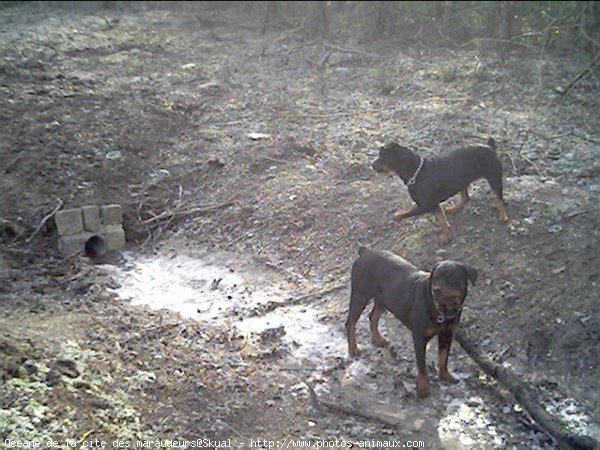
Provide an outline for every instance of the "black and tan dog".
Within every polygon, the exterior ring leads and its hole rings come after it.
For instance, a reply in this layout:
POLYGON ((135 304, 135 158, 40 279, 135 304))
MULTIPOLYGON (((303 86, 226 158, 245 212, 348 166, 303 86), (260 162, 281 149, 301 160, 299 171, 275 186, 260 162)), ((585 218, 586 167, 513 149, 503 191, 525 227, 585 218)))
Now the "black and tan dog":
POLYGON ((374 251, 361 246, 359 256, 352 266, 351 281, 351 296, 346 327, 349 351, 350 355, 354 357, 359 355, 355 334, 356 324, 370 300, 374 298, 374 306, 369 316, 373 344, 377 346, 387 346, 387 341, 379 334, 378 325, 381 316, 386 310, 390 312, 412 331, 418 369, 417 392, 419 397, 429 396, 429 382, 426 366, 426 345, 433 336, 438 335, 439 358, 439 378, 446 382, 457 382, 449 372, 447 365, 454 330, 459 324, 464 300, 467 294, 467 280, 474 284, 478 274, 476 269, 454 261, 444 261, 436 265, 430 273, 421 271, 405 260, 387 251, 374 251))
POLYGON ((458 212, 469 199, 468 186, 477 179, 485 178, 497 197, 499 216, 500 221, 505 222, 509 221, 503 194, 502 167, 496 153, 496 143, 491 137, 486 145, 472 145, 453 151, 447 155, 428 159, 421 157, 408 148, 393 142, 380 149, 378 159, 371 165, 376 172, 389 172, 398 174, 407 186, 410 195, 418 206, 408 212, 396 213, 394 217, 397 221, 410 217, 434 212, 442 228, 440 242, 445 245, 450 241, 451 231, 446 215, 458 212), (454 206, 446 210, 439 204, 457 193, 461 194, 460 201, 454 206))

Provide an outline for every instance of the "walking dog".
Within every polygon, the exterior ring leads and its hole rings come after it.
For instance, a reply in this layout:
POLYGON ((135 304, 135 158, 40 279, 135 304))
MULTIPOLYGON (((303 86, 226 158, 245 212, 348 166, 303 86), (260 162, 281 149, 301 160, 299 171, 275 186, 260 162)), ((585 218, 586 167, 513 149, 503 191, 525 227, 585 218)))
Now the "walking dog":
POLYGON ((356 341, 356 324, 370 300, 374 298, 374 306, 369 316, 372 341, 374 345, 382 347, 388 344, 378 331, 379 319, 385 311, 389 311, 412 331, 418 369, 417 384, 417 393, 419 397, 427 397, 429 393, 429 382, 426 366, 426 345, 433 336, 438 335, 439 359, 439 377, 443 382, 457 382, 447 369, 448 357, 455 328, 459 325, 463 304, 467 294, 467 280, 474 284, 478 275, 477 270, 467 265, 453 261, 444 261, 436 265, 430 273, 422 271, 400 257, 386 251, 375 251, 361 246, 359 256, 353 264, 351 275, 351 296, 346 327, 349 353, 353 358, 359 356, 359 351, 356 341))
POLYGON ((496 196, 500 221, 505 223, 509 221, 503 194, 502 167, 496 153, 496 143, 491 137, 486 145, 473 145, 461 148, 443 156, 426 159, 418 155, 410 149, 395 143, 391 143, 380 149, 378 159, 373 162, 372 167, 377 172, 397 173, 408 188, 409 193, 417 206, 410 211, 396 213, 393 218, 398 221, 414 216, 434 212, 442 229, 440 244, 448 244, 451 237, 451 227, 445 215, 459 212, 469 199, 468 188, 471 183, 482 178, 486 179, 496 196), (455 206, 445 209, 439 204, 459 192, 462 197, 455 206))

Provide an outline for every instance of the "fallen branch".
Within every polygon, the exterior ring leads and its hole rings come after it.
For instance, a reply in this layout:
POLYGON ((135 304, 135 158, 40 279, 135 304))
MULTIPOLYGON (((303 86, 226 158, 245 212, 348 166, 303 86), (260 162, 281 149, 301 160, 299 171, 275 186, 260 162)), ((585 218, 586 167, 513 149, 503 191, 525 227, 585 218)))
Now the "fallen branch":
POLYGON ((561 94, 561 98, 564 98, 571 89, 583 78, 589 73, 590 73, 593 67, 600 58, 600 52, 598 52, 592 61, 587 68, 580 73, 563 89, 561 94))
POLYGON ((290 298, 282 302, 272 301, 264 305, 261 305, 251 310, 249 314, 250 317, 264 315, 278 308, 288 306, 296 305, 309 302, 320 298, 324 295, 335 292, 347 287, 348 283, 344 283, 328 288, 324 289, 294 298, 290 298))
POLYGON ((2 173, 4 174, 8 173, 11 168, 21 159, 22 159, 26 152, 25 151, 21 151, 10 163, 9 161, 8 165, 4 168, 2 173))
POLYGON ((359 50, 346 48, 337 46, 330 44, 325 44, 324 47, 334 51, 359 55, 372 57, 376 57, 378 55, 359 50))
POLYGON ((519 404, 523 406, 537 423, 560 444, 576 449, 590 449, 599 448, 600 443, 590 437, 571 433, 566 430, 562 423, 549 414, 541 404, 536 400, 532 394, 535 390, 520 379, 508 369, 494 361, 475 344, 475 340, 470 338, 464 329, 459 329, 455 334, 456 339, 466 352, 483 370, 509 389, 519 404))
POLYGON ((531 129, 529 129, 529 132, 545 140, 551 140, 571 136, 594 143, 599 144, 600 142, 598 140, 583 134, 578 133, 574 128, 566 132, 550 136, 546 136, 542 134, 531 129))
POLYGON ((49 219, 53 217, 56 213, 58 211, 59 211, 63 204, 62 200, 58 198, 58 203, 57 205, 52 212, 45 216, 40 223, 36 229, 32 234, 26 241, 26 243, 30 243, 42 228, 49 219))
POLYGON ((460 45, 458 48, 463 48, 475 43, 480 42, 492 42, 505 43, 514 45, 518 45, 532 49, 538 49, 535 46, 521 42, 516 41, 512 40, 493 38, 477 38, 460 45))
POLYGON ((587 209, 589 210, 585 210, 575 211, 571 213, 564 216, 563 215, 563 219, 570 219, 580 215, 582 215, 590 213, 594 213, 600 211, 597 209, 587 209))
POLYGON ((320 406, 323 406, 333 411, 366 419, 380 422, 390 426, 396 427, 400 424, 401 420, 397 419, 394 420, 373 412, 369 412, 368 410, 354 408, 342 405, 337 402, 333 402, 318 398, 312 386, 308 384, 308 387, 312 405, 317 409, 321 409, 320 406))
POLYGON ((235 205, 236 203, 231 200, 221 204, 198 207, 187 209, 177 209, 173 211, 166 211, 156 216, 146 220, 140 222, 140 225, 146 225, 157 221, 166 219, 171 220, 175 218, 197 213, 202 213, 235 205))

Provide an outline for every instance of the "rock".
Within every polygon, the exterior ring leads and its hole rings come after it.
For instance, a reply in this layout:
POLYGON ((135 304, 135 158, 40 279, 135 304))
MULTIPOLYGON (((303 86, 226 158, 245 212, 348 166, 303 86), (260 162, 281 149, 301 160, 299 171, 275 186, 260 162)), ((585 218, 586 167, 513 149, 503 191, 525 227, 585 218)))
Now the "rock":
POLYGON ((77 389, 90 390, 91 390, 91 386, 89 383, 78 380, 77 380, 72 383, 72 386, 77 389))
POLYGON ((49 386, 55 386, 61 383, 62 381, 61 373, 54 369, 50 369, 45 378, 44 383, 49 386))
POLYGON ((13 362, 7 362, 4 367, 4 371, 8 379, 9 378, 23 378, 26 374, 26 372, 24 368, 13 362))
POLYGON ((39 368, 38 367, 35 363, 29 362, 25 362, 23 365, 23 367, 27 373, 29 375, 33 375, 38 373, 39 372, 39 368))
POLYGON ((60 359, 55 362, 55 369, 61 374, 71 378, 76 378, 80 376, 80 372, 77 368, 75 361, 71 360, 64 359, 60 359))

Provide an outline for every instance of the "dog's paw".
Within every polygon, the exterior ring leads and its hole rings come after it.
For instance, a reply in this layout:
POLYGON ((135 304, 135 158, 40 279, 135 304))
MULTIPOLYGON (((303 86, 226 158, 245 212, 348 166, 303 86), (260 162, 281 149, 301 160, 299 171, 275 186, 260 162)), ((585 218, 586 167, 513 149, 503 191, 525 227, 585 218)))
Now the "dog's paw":
POLYGON ((425 398, 429 396, 430 394, 429 380, 427 376, 428 375, 424 375, 420 374, 417 377, 417 394, 419 398, 425 398))
POLYGON ((440 245, 444 245, 444 246, 449 244, 451 240, 450 234, 441 234, 439 237, 439 241, 440 245))
POLYGON ((439 375, 440 380, 441 380, 446 383, 454 384, 458 383, 458 381, 448 370, 444 371, 440 370, 439 375))
POLYGON ((351 349, 349 349, 349 354, 351 358, 356 358, 360 357, 361 351, 357 348, 359 347, 355 347, 351 349))
POLYGON ((378 338, 374 337, 372 338, 372 342, 375 346, 380 347, 387 347, 389 344, 389 342, 385 339, 383 337, 379 336, 378 338))
POLYGON ((399 222, 403 220, 405 218, 404 213, 402 213, 398 212, 393 215, 393 220, 397 222, 399 222))

